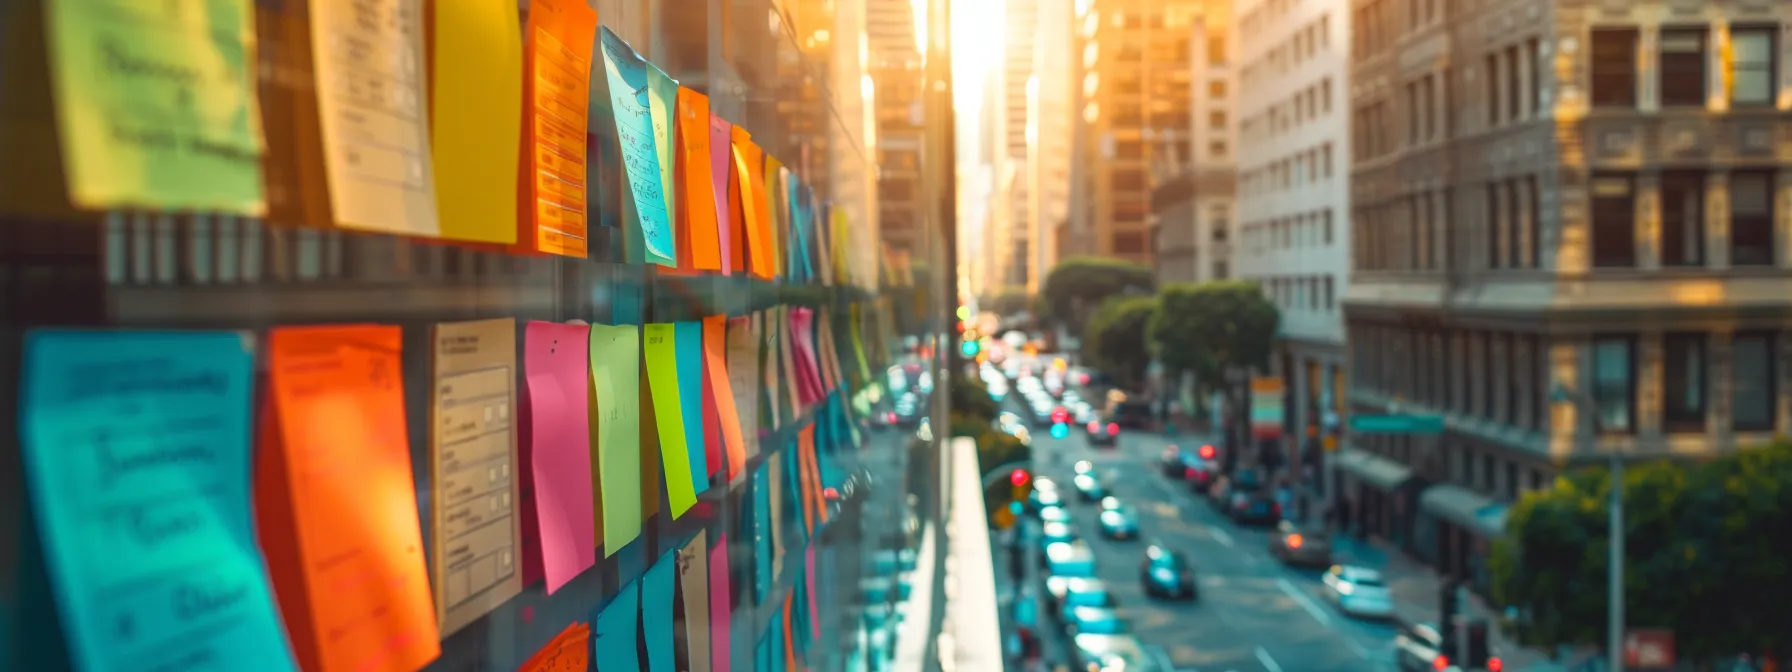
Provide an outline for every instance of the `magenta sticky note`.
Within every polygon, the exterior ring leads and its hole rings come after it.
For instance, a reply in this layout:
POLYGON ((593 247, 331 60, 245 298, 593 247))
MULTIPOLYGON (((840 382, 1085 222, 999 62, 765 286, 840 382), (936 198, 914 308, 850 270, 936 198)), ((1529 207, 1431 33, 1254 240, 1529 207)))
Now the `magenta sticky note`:
POLYGON ((587 391, 589 339, 587 326, 531 321, 526 325, 524 358, 531 462, 529 468, 534 481, 534 501, 547 593, 552 594, 597 561, 587 391))
POLYGON ((710 608, 709 613, 712 663, 711 672, 729 672, 731 656, 730 624, 732 616, 730 605, 731 586, 728 553, 728 539, 725 533, 720 535, 715 546, 711 549, 708 563, 710 608))
POLYGON ((812 640, 819 641, 820 637, 819 627, 820 619, 817 608, 817 601, 815 579, 816 574, 815 561, 815 545, 809 545, 806 550, 805 565, 805 574, 808 615, 807 619, 811 626, 812 640))
POLYGON ((822 382, 819 375, 819 369, 813 329, 814 310, 806 308, 795 308, 790 311, 790 327, 793 339, 799 400, 805 405, 817 403, 824 395, 822 382))
POLYGON ((732 124, 712 113, 709 127, 712 176, 714 186, 716 217, 721 263, 721 273, 732 274, 733 247, 732 234, 734 229, 732 221, 733 210, 728 195, 730 176, 734 174, 732 159, 732 124))

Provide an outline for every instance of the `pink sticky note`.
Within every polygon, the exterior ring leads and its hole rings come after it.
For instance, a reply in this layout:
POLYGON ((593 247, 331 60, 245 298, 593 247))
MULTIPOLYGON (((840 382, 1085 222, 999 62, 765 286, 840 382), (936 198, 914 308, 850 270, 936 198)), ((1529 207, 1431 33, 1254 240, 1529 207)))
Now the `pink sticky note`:
POLYGON ((730 177, 733 173, 733 163, 731 159, 732 135, 733 124, 712 113, 709 127, 712 176, 716 196, 715 203, 719 248, 721 252, 721 272, 725 275, 732 273, 733 247, 732 235, 734 227, 731 218, 733 212, 728 195, 730 177))
POLYGON ((724 532, 719 537, 716 544, 710 551, 708 566, 709 573, 710 623, 710 643, 712 659, 711 672, 729 672, 731 656, 730 622, 732 615, 730 603, 731 587, 728 553, 728 538, 724 532))
POLYGON ((588 420, 589 407, 586 388, 589 345, 588 326, 532 321, 526 326, 524 361, 528 413, 527 436, 521 437, 530 448, 531 460, 529 468, 534 481, 534 499, 543 569, 548 594, 553 593, 596 562, 596 547, 588 420))
POLYGON ((812 327, 814 312, 807 308, 794 308, 790 314, 790 324, 793 338, 799 397, 804 406, 818 402, 824 394, 818 372, 818 365, 812 327))
POLYGON ((806 591, 808 606, 808 621, 812 627, 812 639, 816 641, 820 639, 819 625, 820 619, 817 608, 817 599, 815 581, 815 547, 811 545, 806 548, 805 569, 806 591))

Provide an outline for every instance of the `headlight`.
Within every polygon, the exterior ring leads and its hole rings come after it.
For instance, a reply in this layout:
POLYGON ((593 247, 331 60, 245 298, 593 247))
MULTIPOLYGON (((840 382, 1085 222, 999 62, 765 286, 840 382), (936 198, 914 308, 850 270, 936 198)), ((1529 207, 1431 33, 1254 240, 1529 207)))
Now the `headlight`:
POLYGON ((1162 567, 1153 570, 1152 575, 1159 580, 1169 582, 1174 581, 1176 577, 1174 572, 1166 568, 1160 568, 1162 567))
POLYGON ((1348 596, 1354 593, 1354 585, 1350 583, 1341 582, 1337 584, 1337 589, 1340 594, 1348 596))

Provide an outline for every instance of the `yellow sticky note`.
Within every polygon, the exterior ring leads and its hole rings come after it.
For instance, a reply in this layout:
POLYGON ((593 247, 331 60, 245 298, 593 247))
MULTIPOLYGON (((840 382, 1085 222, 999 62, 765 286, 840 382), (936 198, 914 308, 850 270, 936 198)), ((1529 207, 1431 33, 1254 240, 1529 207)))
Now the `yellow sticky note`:
POLYGON ((70 199, 77 207, 99 209, 122 207, 210 211, 259 216, 266 211, 261 163, 264 148, 256 83, 252 8, 247 0, 184 0, 166 8, 133 7, 137 3, 47 2, 47 23, 57 116, 70 199))
POLYGON ((517 177, 522 122, 515 102, 523 97, 522 35, 515 3, 508 0, 461 0, 435 3, 433 65, 431 94, 433 159, 441 236, 449 239, 508 244, 517 240, 517 177))
POLYGON ((686 445, 676 359, 674 323, 645 324, 643 333, 645 362, 652 408, 658 433, 662 470, 674 518, 679 517, 695 503, 695 491, 689 477, 690 463, 686 445))

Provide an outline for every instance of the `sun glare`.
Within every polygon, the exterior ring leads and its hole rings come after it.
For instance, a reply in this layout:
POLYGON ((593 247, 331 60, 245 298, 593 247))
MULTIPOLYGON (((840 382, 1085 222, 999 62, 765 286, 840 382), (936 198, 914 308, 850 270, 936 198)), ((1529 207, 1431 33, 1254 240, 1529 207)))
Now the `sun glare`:
POLYGON ((987 74, 1000 64, 1005 38, 1005 16, 1006 0, 954 0, 952 6, 952 50, 954 93, 954 108, 961 114, 979 109, 983 93, 983 83, 987 74))

